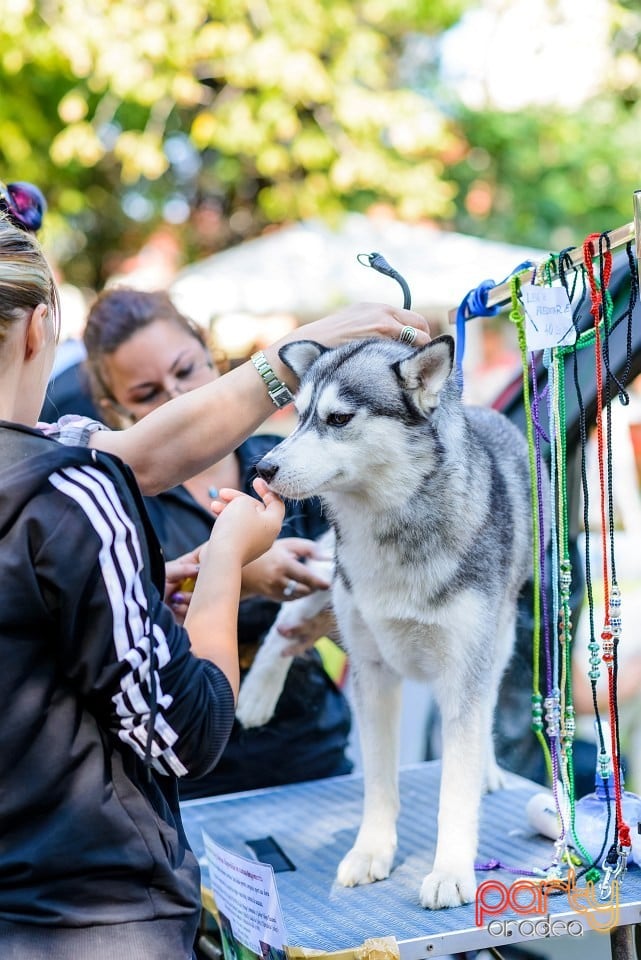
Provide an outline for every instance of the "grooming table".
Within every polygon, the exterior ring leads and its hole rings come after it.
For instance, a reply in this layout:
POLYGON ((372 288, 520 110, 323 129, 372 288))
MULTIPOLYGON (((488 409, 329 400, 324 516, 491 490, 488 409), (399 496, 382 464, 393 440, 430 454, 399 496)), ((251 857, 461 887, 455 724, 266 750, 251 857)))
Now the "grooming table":
MULTIPOLYGON (((365 886, 342 888, 334 882, 336 867, 353 842, 360 822, 363 784, 361 774, 186 802, 181 805, 186 834, 202 865, 205 889, 209 881, 202 830, 223 847, 245 857, 253 856, 244 841, 271 836, 297 868, 293 871, 274 874, 288 935, 290 957, 342 953, 342 960, 399 956, 401 960, 420 960, 523 941, 537 941, 537 936, 518 930, 517 921, 544 919, 505 911, 499 920, 515 920, 505 937, 490 934, 485 926, 475 926, 475 904, 437 911, 423 910, 418 899, 422 878, 430 870, 435 850, 440 764, 437 760, 403 767, 400 774, 401 811, 398 822, 398 848, 390 878, 365 886)), ((476 863, 496 860, 515 868, 548 867, 554 855, 554 842, 535 833, 527 823, 525 809, 528 799, 543 787, 510 774, 508 788, 483 797, 480 820, 480 840, 476 863)), ((632 960, 634 925, 641 922, 641 869, 629 866, 620 889, 618 926, 609 936, 616 960, 632 960)), ((584 915, 574 911, 564 893, 547 898, 550 920, 581 921, 584 931, 591 932, 584 915)), ((495 878, 509 887, 519 875, 503 870, 477 872, 478 883, 495 878)))

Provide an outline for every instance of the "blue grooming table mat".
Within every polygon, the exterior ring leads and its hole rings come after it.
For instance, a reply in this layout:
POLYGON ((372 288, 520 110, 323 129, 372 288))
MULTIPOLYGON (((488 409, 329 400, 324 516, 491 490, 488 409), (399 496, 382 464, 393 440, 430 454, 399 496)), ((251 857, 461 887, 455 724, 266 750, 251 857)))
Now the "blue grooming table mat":
MULTIPOLYGON (((271 835, 297 868, 293 872, 276 872, 276 881, 290 945, 326 953, 358 948, 370 938, 395 937, 402 960, 416 960, 532 939, 513 928, 504 940, 475 925, 474 904, 437 911, 424 910, 419 903, 420 886, 433 861, 436 840, 440 762, 426 762, 402 768, 400 775, 401 810, 398 822, 398 848, 390 878, 365 886, 344 888, 334 883, 337 865, 353 843, 360 823, 363 783, 361 774, 186 802, 181 807, 186 834, 203 868, 203 884, 209 885, 202 833, 204 829, 217 843, 243 857, 253 856, 245 841, 271 835)), ((480 840, 476 863, 496 860, 515 869, 547 868, 554 856, 554 842, 535 833, 528 825, 525 810, 528 799, 543 787, 509 774, 507 788, 483 797, 480 820, 480 840)), ((638 923, 641 915, 641 870, 630 865, 620 889, 619 924, 638 923)), ((552 918, 568 921, 579 917, 563 894, 548 899, 548 912, 552 918)), ((477 873, 477 882, 496 878, 509 887, 519 876, 503 869, 477 873)), ((524 920, 523 916, 505 912, 499 919, 524 920)))

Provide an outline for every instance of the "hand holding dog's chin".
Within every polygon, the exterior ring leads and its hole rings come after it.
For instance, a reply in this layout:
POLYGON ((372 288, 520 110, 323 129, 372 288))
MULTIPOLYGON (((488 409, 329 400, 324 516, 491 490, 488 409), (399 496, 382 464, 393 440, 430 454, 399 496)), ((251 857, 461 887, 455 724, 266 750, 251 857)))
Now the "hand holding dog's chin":
POLYGON ((263 480, 257 479, 254 486, 261 499, 257 499, 239 491, 228 488, 221 489, 218 494, 218 498, 212 502, 212 509, 218 518, 213 528, 210 540, 204 552, 208 555, 214 552, 234 557, 243 566, 251 562, 264 553, 271 547, 280 530, 284 517, 285 506, 280 497, 269 489, 263 480))

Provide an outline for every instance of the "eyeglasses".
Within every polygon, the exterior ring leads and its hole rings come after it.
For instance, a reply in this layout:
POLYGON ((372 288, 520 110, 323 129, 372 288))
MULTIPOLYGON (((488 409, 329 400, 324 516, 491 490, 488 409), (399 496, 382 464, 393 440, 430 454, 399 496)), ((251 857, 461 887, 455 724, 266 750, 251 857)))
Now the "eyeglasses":
POLYGON ((15 226, 34 233, 40 229, 47 207, 45 198, 41 191, 33 184, 26 182, 13 182, 6 185, 0 180, 0 210, 6 213, 15 226))
POLYGON ((169 377, 165 378, 163 386, 157 385, 150 386, 149 392, 143 397, 130 400, 127 407, 112 399, 111 404, 118 414, 131 422, 138 420, 166 402, 203 384, 203 374, 214 369, 212 360, 208 357, 201 360, 185 360, 176 372, 169 377), (171 383, 166 385, 170 379, 171 383))

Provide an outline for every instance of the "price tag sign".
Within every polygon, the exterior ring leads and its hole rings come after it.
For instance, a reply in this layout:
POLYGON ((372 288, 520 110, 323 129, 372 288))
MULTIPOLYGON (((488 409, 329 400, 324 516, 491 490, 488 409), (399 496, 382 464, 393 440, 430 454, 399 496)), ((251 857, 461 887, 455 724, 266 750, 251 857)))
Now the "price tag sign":
POLYGON ((572 317, 572 307, 566 290, 562 287, 539 286, 527 283, 520 288, 526 317, 526 341, 528 350, 533 351, 545 349, 549 347, 562 346, 574 344, 576 340, 576 332, 572 317))

